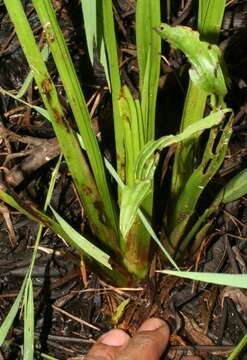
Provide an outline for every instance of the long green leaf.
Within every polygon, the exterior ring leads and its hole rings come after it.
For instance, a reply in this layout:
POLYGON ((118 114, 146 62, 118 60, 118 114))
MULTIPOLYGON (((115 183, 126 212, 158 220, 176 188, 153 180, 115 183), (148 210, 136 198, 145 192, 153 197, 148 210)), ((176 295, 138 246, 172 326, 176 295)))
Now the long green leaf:
POLYGON ((33 3, 43 27, 48 42, 56 65, 62 81, 77 125, 83 140, 94 176, 96 184, 102 200, 103 210, 107 218, 105 222, 114 229, 115 233, 118 233, 116 210, 113 201, 107 182, 103 160, 97 140, 92 128, 89 114, 86 103, 70 54, 61 30, 58 24, 51 0, 40 1, 38 0, 33 0, 33 3))
POLYGON ((157 272, 163 273, 169 275, 175 276, 192 280, 198 281, 215 284, 217 285, 228 286, 238 288, 243 288, 247 289, 247 275, 243 274, 242 275, 236 274, 231 274, 213 273, 191 272, 181 271, 165 270, 161 270, 157 272))
POLYGON ((125 176, 125 181, 126 185, 131 186, 134 181, 134 168, 135 162, 144 144, 144 135, 141 112, 140 111, 140 104, 138 100, 134 100, 127 86, 123 86, 120 98, 119 99, 120 116, 123 123, 124 135, 124 140, 126 161, 125 176))
POLYGON ((92 66, 94 65, 94 51, 98 51, 101 64, 103 65, 109 87, 110 87, 109 74, 107 61, 105 47, 103 39, 103 31, 102 16, 99 16, 100 9, 99 2, 95 0, 81 0, 81 2, 83 13, 84 25, 89 55, 92 66))
MULTIPOLYGON (((91 225, 98 237, 102 239, 108 246, 114 249, 117 247, 116 242, 116 234, 107 221, 106 225, 103 220, 108 220, 101 205, 101 198, 91 173, 91 170, 84 155, 82 153, 77 138, 66 117, 59 101, 55 85, 52 81, 42 57, 25 14, 20 0, 5 1, 6 7, 16 29, 17 34, 26 57, 32 71, 37 85, 45 106, 49 113, 50 118, 61 148, 71 173, 80 198, 83 204, 91 225)), ((107 206, 111 207, 110 202, 107 206)))
POLYGON ((143 213, 139 208, 137 212, 137 213, 144 225, 147 230, 155 242, 159 247, 164 255, 175 269, 179 271, 179 267, 178 266, 164 246, 160 240, 159 240, 152 227, 143 213))
POLYGON ((160 69, 161 40, 154 30, 154 28, 158 27, 160 23, 160 0, 154 0, 150 1, 142 0, 137 0, 136 7, 136 35, 137 55, 140 77, 139 87, 141 94, 141 103, 143 118, 143 124, 145 137, 145 141, 153 140, 155 135, 155 121, 156 101, 160 69))
MULTIPOLYGON (((103 23, 104 39, 107 55, 108 65, 110 78, 112 98, 113 111, 114 123, 114 130, 116 151, 117 167, 117 171, 121 179, 125 182, 125 159, 124 140, 124 136, 123 125, 120 113, 119 100, 121 93, 121 83, 119 67, 118 58, 118 53, 116 39, 112 6, 112 0, 98 0, 102 7, 103 23)), ((121 191, 119 191, 119 201, 120 199, 121 191)))
POLYGON ((8 332, 12 325, 17 314, 24 295, 25 288, 27 280, 27 276, 26 276, 22 284, 22 286, 11 308, 0 327, 0 346, 2 346, 5 339, 8 333, 8 332))
POLYGON ((77 237, 70 237, 67 232, 65 232, 62 226, 39 210, 32 205, 23 202, 20 198, 16 198, 14 194, 15 198, 4 191, 0 189, 0 199, 2 200, 31 219, 40 223, 48 227, 70 244, 70 245, 75 247, 78 250, 83 252, 87 255, 91 257, 106 267, 111 268, 111 266, 108 262, 109 256, 90 242, 84 238, 82 239, 77 237))
POLYGON ((33 293, 33 289, 32 282, 31 278, 29 278, 26 285, 24 300, 24 337, 23 358, 25 360, 33 360, 34 350, 34 312, 33 293))
POLYGON ((76 247, 81 249, 84 252, 91 257, 95 259, 100 263, 110 269, 112 269, 111 265, 109 263, 110 256, 106 255, 102 250, 98 248, 87 240, 86 238, 79 233, 70 225, 52 208, 51 208, 54 215, 56 219, 64 231, 69 237, 69 238, 73 239, 73 242, 76 243, 76 247))

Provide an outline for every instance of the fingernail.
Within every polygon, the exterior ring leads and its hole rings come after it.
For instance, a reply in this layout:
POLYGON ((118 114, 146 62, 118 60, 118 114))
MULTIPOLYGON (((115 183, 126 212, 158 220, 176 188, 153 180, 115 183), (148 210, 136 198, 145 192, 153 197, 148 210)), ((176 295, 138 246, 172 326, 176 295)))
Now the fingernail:
POLYGON ((106 345, 111 346, 117 347, 127 345, 128 342, 130 337, 122 330, 118 329, 115 329, 111 330, 99 338, 99 342, 106 345))
POLYGON ((164 321, 158 318, 151 318, 149 319, 144 321, 138 330, 139 331, 152 331, 157 329, 161 327, 161 326, 168 327, 167 323, 164 321))

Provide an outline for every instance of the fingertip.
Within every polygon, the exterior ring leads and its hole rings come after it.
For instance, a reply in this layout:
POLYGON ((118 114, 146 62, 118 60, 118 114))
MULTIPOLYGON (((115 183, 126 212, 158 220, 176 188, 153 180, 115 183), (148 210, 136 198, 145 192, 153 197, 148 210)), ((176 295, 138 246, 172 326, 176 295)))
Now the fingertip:
POLYGON ((128 343, 130 338, 129 335, 122 330, 118 329, 113 329, 102 335, 98 340, 98 342, 103 344, 106 345, 115 347, 126 346, 128 343))
POLYGON ((153 331, 158 329, 162 327, 166 332, 169 337, 170 331, 168 324, 163 320, 159 318, 155 318, 155 317, 144 321, 138 330, 138 332, 141 331, 153 331))

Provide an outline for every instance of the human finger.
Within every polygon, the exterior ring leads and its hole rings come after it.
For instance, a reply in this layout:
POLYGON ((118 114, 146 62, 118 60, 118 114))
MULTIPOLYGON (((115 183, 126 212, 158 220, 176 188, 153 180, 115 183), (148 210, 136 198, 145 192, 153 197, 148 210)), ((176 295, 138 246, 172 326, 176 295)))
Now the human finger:
POLYGON ((124 349, 128 343, 130 338, 125 332, 119 329, 114 329, 109 331, 98 339, 84 359, 85 360, 116 360, 118 355, 120 351, 124 349))
POLYGON ((117 358, 117 360, 159 360, 161 355, 164 351, 167 346, 169 340, 169 336, 170 332, 167 323, 157 318, 151 318, 143 323, 135 335, 129 341, 127 345, 120 353, 117 358))

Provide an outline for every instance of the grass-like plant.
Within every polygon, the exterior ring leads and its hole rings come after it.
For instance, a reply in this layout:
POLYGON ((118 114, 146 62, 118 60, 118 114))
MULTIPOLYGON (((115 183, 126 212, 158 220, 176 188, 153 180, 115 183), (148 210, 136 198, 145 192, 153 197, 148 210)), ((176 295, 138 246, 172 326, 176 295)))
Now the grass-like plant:
MULTIPOLYGON (((122 84, 112 6, 112 0, 83 0, 82 7, 89 55, 92 62, 95 48, 104 67, 112 100, 115 142, 116 164, 110 164, 103 156, 91 125, 91 120, 82 89, 56 16, 51 0, 33 0, 33 5, 43 28, 44 35, 64 88, 75 124, 73 128, 67 119, 57 93, 55 85, 48 71, 42 52, 38 46, 20 0, 4 0, 5 4, 43 102, 45 109, 36 108, 51 122, 80 200, 91 228, 91 239, 87 239, 76 231, 53 209, 47 214, 22 200, 8 188, 0 189, 0 198, 29 217, 50 228, 68 242, 83 252, 88 262, 94 262, 109 279, 118 284, 132 284, 147 277, 154 240, 160 247, 167 259, 178 272, 179 268, 175 261, 184 257, 189 245, 194 253, 210 223, 205 222, 221 202, 229 202, 247 192, 245 170, 232 180, 231 184, 222 189, 208 208, 204 209, 200 199, 225 158, 231 134, 232 112, 223 101, 227 92, 228 80, 221 53, 216 44, 225 8, 225 0, 214 1, 200 0, 198 14, 198 32, 186 27, 173 27, 161 23, 160 0, 136 0, 136 44, 139 73, 139 99, 134 98, 129 88, 122 84), (187 57, 191 64, 189 84, 179 133, 155 139, 155 115, 160 67, 161 39, 168 41, 172 47, 180 49, 187 57), (154 176, 161 151, 173 144, 177 144, 173 167, 170 193, 167 199, 160 240, 152 229, 153 212, 160 205, 154 202, 154 176), (111 186, 110 177, 118 183, 117 199, 111 186), (200 135, 205 131, 204 146, 200 135)), ((31 270, 30 270, 0 335, 0 343, 2 343, 24 297, 24 318, 29 327, 25 330, 27 335, 33 332, 33 318, 29 318, 29 313, 33 313, 31 270)), ((214 276, 207 281, 225 284, 233 284, 233 280, 226 276, 226 280, 217 282, 214 276)), ((27 354, 26 359, 33 358, 27 354)))
MULTIPOLYGON (((114 269, 107 274, 119 282, 131 282, 135 279, 141 279, 146 276, 150 261, 150 241, 152 237, 158 240, 151 227, 153 208, 160 205, 153 203, 154 183, 153 179, 160 152, 172 144, 178 144, 174 161, 170 195, 168 199, 163 224, 162 239, 166 246, 166 254, 174 266, 179 269, 167 252, 175 258, 183 257, 186 253, 186 248, 198 233, 209 212, 203 213, 200 206, 200 197, 222 163, 226 153, 231 133, 232 114, 223 101, 227 91, 228 78, 224 70, 222 55, 217 45, 211 44, 217 40, 224 11, 225 1, 217 1, 217 12, 211 1, 199 1, 198 27, 202 33, 183 27, 171 27, 165 24, 160 24, 160 2, 156 0, 151 3, 141 0, 137 0, 136 13, 136 35, 137 57, 139 68, 139 99, 135 99, 126 85, 122 85, 118 62, 117 45, 111 1, 83 1, 82 5, 86 35, 90 57, 93 62, 93 48, 97 48, 108 79, 109 89, 112 95, 116 158, 116 169, 103 158, 93 129, 84 96, 54 10, 50 0, 41 1, 33 0, 33 4, 42 25, 46 40, 63 84, 78 132, 73 130, 59 101, 55 86, 49 74, 45 62, 19 0, 6 1, 6 5, 46 109, 47 115, 53 127, 90 225, 95 244, 115 257, 107 266, 114 269), (161 38, 165 39, 174 47, 184 52, 192 66, 190 73, 190 80, 179 134, 155 139, 155 114, 160 64, 161 38), (110 169, 110 175, 118 180, 118 199, 114 198, 109 182, 106 168, 110 169), (200 139, 201 131, 211 128, 203 151, 200 139), (207 97, 211 109, 207 116, 203 118, 207 97), (198 209, 202 215, 198 217, 198 209)), ((19 209, 50 227, 60 235, 66 233, 66 239, 73 244, 76 234, 53 209, 55 220, 44 215, 37 209, 19 201, 19 209)), ((84 251, 90 260, 94 258, 101 265, 106 266, 106 260, 99 257, 97 251, 93 254, 88 241, 84 240, 84 251)), ((0 198, 17 208, 18 199, 11 199, 9 194, 2 189, 0 198)), ((195 251, 199 244, 198 239, 192 247, 195 251)))

